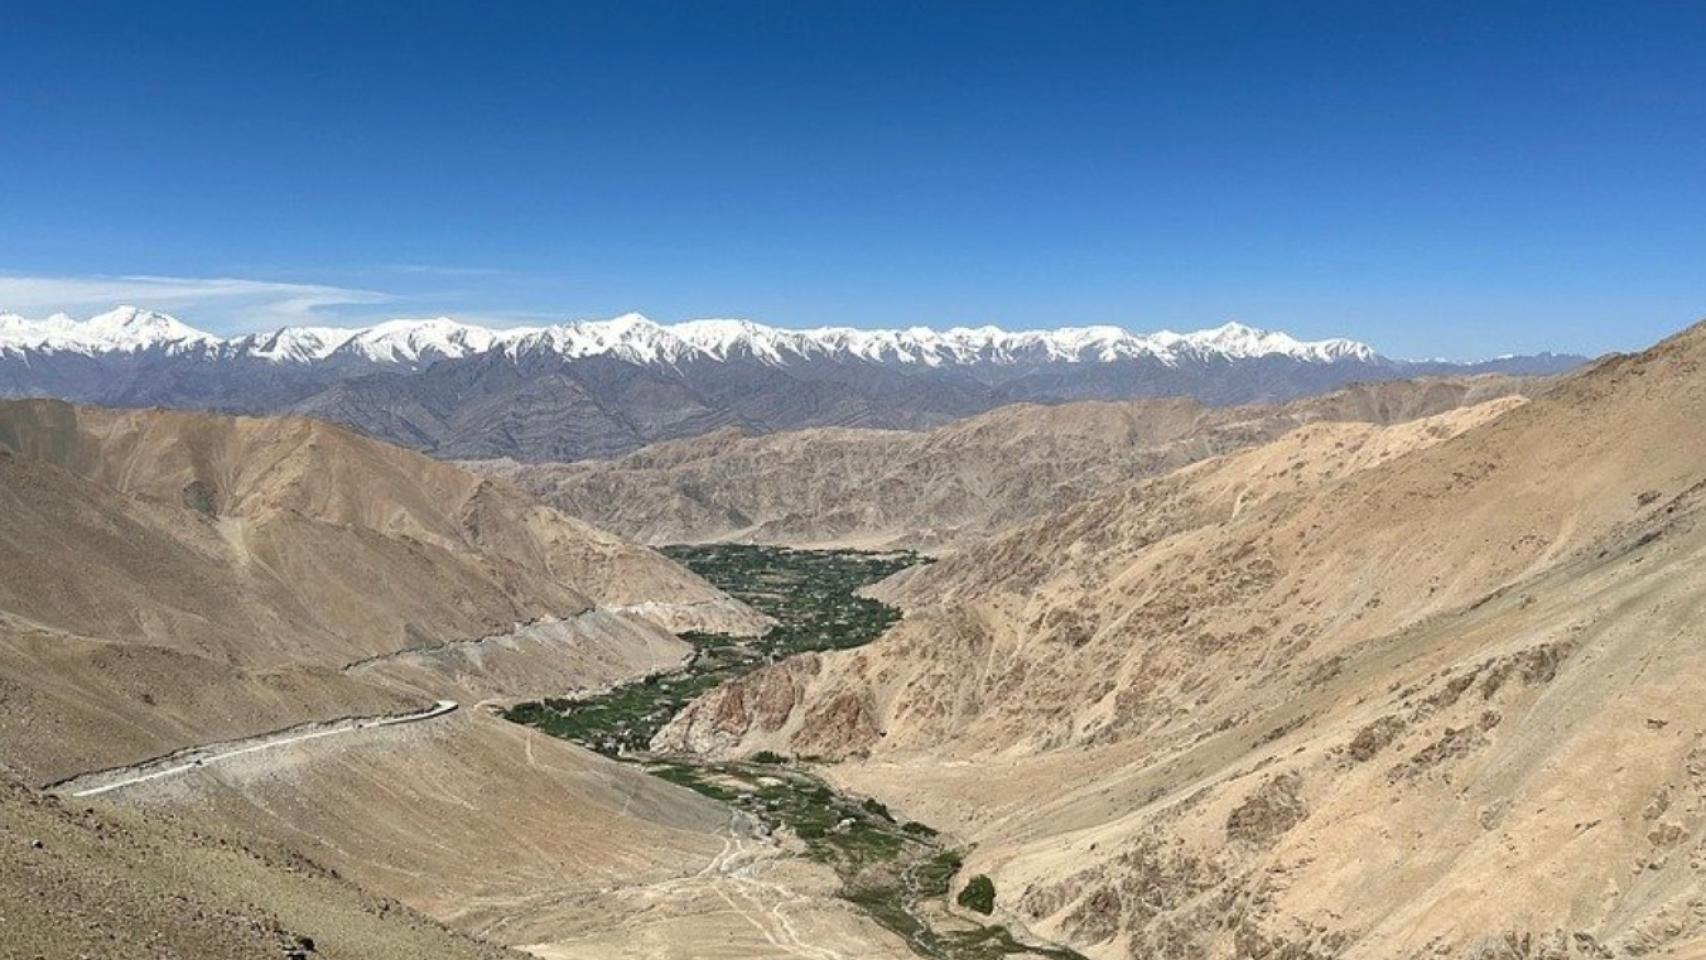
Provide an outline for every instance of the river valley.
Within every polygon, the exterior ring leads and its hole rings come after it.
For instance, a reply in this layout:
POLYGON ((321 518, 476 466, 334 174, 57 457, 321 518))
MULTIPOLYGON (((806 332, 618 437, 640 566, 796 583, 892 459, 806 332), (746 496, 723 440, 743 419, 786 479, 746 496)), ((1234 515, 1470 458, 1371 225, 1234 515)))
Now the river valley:
POLYGON ((915 955, 942 960, 992 960, 1013 955, 1073 960, 1081 955, 1057 946, 1027 942, 1002 925, 976 922, 973 916, 989 913, 996 894, 984 878, 974 878, 952 909, 948 901, 966 849, 924 823, 900 820, 878 801, 841 794, 813 772, 811 758, 789 758, 765 752, 740 760, 713 762, 694 755, 651 751, 655 734, 695 697, 730 679, 793 654, 855 647, 872 641, 900 617, 898 611, 855 591, 923 560, 915 554, 796 550, 759 546, 719 545, 668 547, 663 551, 722 589, 774 618, 778 624, 762 637, 745 639, 695 632, 683 636, 696 650, 681 671, 654 675, 598 693, 517 704, 504 713, 508 719, 578 743, 729 805, 753 833, 834 870, 842 885, 838 894, 903 939, 915 955))

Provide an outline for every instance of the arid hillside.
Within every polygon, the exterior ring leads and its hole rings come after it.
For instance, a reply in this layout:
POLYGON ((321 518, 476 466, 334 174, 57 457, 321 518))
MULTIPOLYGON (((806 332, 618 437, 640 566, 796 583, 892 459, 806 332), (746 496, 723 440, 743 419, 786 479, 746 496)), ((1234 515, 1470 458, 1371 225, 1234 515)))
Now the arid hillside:
POLYGON ((1525 403, 1497 401, 1398 425, 1310 423, 1270 443, 1114 489, 883 585, 908 617, 869 648, 789 660, 707 695, 660 734, 662 742, 719 754, 771 749, 844 759, 829 774, 911 815, 952 827, 980 844, 967 868, 993 877, 999 909, 1096 957, 1571 957, 1698 955, 1706 946, 1706 716, 1698 693, 1706 679, 1700 599, 1706 592, 1706 528, 1699 523, 1706 482, 1706 327, 1692 328, 1640 355, 1609 359, 1525 403))
MULTIPOLYGON (((508 486, 313 421, 242 419, 153 411, 103 411, 38 400, 0 406, 0 551, 8 575, 0 579, 0 676, 5 678, 7 732, 52 728, 54 737, 6 736, 3 759, 43 782, 91 768, 138 760, 205 739, 227 739, 342 713, 383 712, 413 702, 349 673, 351 664, 509 632, 519 624, 544 618, 572 620, 596 610, 645 602, 664 626, 719 610, 724 629, 758 629, 759 617, 672 562, 575 521, 508 486)), ((657 629, 633 616, 622 627, 641 641, 625 645, 636 652, 656 646, 657 629)))
POLYGON ((300 935, 315 942, 309 957, 479 957, 510 944, 557 956, 610 955, 610 944, 664 942, 655 956, 793 956, 807 939, 860 956, 894 956, 905 950, 830 893, 824 870, 753 845, 726 809, 687 790, 498 718, 489 703, 607 686, 678 666, 691 650, 665 627, 756 632, 767 620, 663 556, 593 529, 498 482, 316 422, 89 409, 37 401, 0 405, 0 719, 0 839, 6 846, 0 955, 66 957, 136 951, 181 957, 288 956, 300 935))
POLYGON ((35 794, 0 771, 0 904, 6 904, 0 958, 70 957, 289 958, 296 960, 483 960, 520 960, 521 955, 451 932, 399 904, 365 894, 324 867, 281 846, 201 823, 196 829, 167 818, 111 809, 95 810, 35 794))
POLYGON ((944 549, 990 535, 1098 495, 1130 480, 1161 474, 1209 457, 1274 439, 1299 425, 1319 421, 1397 422, 1507 395, 1526 395, 1545 388, 1548 380, 1491 375, 1365 384, 1276 407, 1213 407, 1179 398, 1009 406, 923 432, 821 428, 749 437, 734 429, 645 448, 618 460, 557 464, 475 463, 474 468, 508 478, 562 509, 636 541, 656 544, 732 540, 777 544, 944 549))

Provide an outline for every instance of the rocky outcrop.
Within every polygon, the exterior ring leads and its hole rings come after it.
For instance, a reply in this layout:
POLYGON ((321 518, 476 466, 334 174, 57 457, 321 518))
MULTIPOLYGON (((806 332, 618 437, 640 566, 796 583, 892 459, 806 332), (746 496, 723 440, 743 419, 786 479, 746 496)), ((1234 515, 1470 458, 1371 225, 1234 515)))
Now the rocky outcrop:
POLYGON ((792 750, 783 737, 785 726, 792 720, 808 682, 818 674, 822 663, 818 654, 804 654, 758 669, 720 686, 682 709, 654 738, 652 745, 655 750, 697 753, 709 757, 724 757, 758 751, 776 745, 792 750))

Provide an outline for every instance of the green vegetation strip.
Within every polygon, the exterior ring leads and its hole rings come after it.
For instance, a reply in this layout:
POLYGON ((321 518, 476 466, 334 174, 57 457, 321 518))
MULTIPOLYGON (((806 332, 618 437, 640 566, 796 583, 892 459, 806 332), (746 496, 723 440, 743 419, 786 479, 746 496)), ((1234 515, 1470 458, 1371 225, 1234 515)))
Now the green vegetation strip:
MULTIPOLYGON (((853 648, 872 641, 898 619, 898 611, 879 602, 855 596, 855 590, 922 561, 912 552, 873 554, 848 551, 811 551, 740 545, 666 547, 664 552, 727 592, 775 618, 778 625, 761 638, 743 639, 700 633, 682 635, 695 648, 691 661, 681 671, 651 676, 596 695, 520 703, 506 712, 506 717, 623 760, 640 763, 650 773, 742 810, 766 831, 792 833, 804 844, 807 856, 834 869, 842 882, 841 895, 905 940, 917 955, 944 960, 991 960, 1014 955, 1084 960, 1071 950, 1020 944, 1005 927, 960 921, 930 904, 945 905, 963 855, 924 823, 898 822, 879 801, 844 796, 788 758, 765 750, 744 761, 712 763, 693 756, 650 754, 652 738, 688 703, 719 684, 787 656, 805 652, 853 648)), ((987 877, 974 878, 976 905, 992 911, 995 892, 987 877)))

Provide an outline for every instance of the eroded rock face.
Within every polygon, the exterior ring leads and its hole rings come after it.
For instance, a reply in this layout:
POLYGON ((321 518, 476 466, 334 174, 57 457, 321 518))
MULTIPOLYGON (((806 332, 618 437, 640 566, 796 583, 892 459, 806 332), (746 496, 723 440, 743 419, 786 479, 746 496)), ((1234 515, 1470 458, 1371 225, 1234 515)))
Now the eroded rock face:
POLYGON ((1345 749, 1346 761, 1352 763, 1362 763, 1371 759, 1400 736, 1408 726, 1401 716, 1389 715, 1380 718, 1360 728, 1345 749))
POLYGON ((688 705, 655 736, 652 746, 656 750, 689 752, 711 757, 720 757, 764 748, 783 729, 799 705, 806 683, 820 672, 821 664, 818 654, 803 654, 753 671, 720 686, 688 705))
POLYGON ((845 691, 813 706, 802 720, 800 733, 792 740, 797 750, 807 755, 842 757, 863 754, 882 737, 878 722, 865 695, 855 691, 845 691))
POLYGON ((1298 773, 1290 772, 1266 780, 1242 803, 1233 810, 1225 823, 1228 840, 1268 846, 1308 816, 1307 808, 1301 796, 1303 781, 1298 773))
POLYGON ((1592 934, 1584 931, 1569 932, 1555 929, 1543 932, 1513 930, 1480 938, 1457 955, 1464 960, 1608 960, 1620 955, 1598 941, 1592 934))

